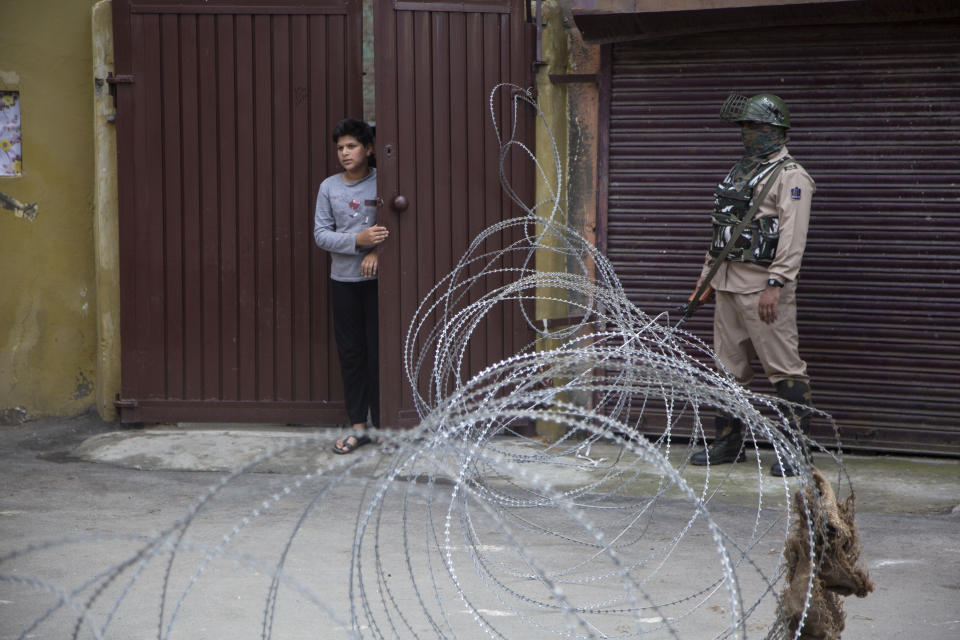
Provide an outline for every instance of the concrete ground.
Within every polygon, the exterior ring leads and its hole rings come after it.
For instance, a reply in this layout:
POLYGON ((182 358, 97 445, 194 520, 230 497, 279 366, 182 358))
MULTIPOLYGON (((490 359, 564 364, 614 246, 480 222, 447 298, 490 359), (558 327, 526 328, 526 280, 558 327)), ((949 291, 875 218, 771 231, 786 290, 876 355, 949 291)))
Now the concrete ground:
MULTIPOLYGON (((616 602, 619 595, 616 560, 584 550, 584 534, 614 531, 623 513, 643 524, 642 533, 625 542, 622 556, 649 545, 650 577, 637 597, 646 614, 634 617, 619 610, 585 617, 596 627, 574 626, 580 636, 709 638, 724 637, 732 596, 716 583, 723 557, 709 528, 683 493, 665 491, 649 514, 628 510, 658 490, 661 474, 641 472, 617 490, 594 484, 589 461, 528 467, 516 462, 535 447, 511 438, 496 441, 501 461, 487 464, 473 490, 503 504, 498 511, 458 490, 454 462, 431 483, 417 465, 390 467, 398 453, 388 447, 365 447, 352 456, 335 456, 328 450, 332 429, 261 425, 184 425, 131 429, 86 416, 0 428, 0 638, 226 638, 551 638, 568 624, 552 593, 517 567, 549 574, 569 601, 616 602), (559 494, 580 491, 560 509, 517 509, 513 501, 546 488, 559 494), (290 450, 257 463, 258 455, 287 446, 290 450), (592 494, 617 494, 590 505, 592 494), (299 438, 320 434, 321 440, 297 444, 299 438), (243 465, 253 465, 245 474, 230 474, 243 465), (674 637, 662 625, 664 618, 674 626, 674 637), (271 579, 282 563, 283 580, 271 579), (79 610, 91 616, 78 624, 79 610)), ((940 640, 960 638, 960 460, 848 455, 843 458, 856 494, 857 522, 863 546, 862 563, 877 587, 866 599, 845 598, 846 640, 940 640)), ((710 517, 731 546, 743 608, 756 604, 740 637, 764 638, 775 616, 766 583, 775 573, 783 546, 786 504, 791 488, 766 476, 773 452, 765 449, 742 464, 704 469, 682 466, 683 446, 675 444, 669 459, 696 493, 708 487, 710 517), (737 562, 736 547, 747 540, 747 561, 737 562)), ((600 469, 625 464, 611 445, 594 445, 588 455, 600 469)), ((820 457, 815 463, 835 480, 833 461, 820 457)), ((446 460, 439 452, 432 468, 443 470, 446 460)))

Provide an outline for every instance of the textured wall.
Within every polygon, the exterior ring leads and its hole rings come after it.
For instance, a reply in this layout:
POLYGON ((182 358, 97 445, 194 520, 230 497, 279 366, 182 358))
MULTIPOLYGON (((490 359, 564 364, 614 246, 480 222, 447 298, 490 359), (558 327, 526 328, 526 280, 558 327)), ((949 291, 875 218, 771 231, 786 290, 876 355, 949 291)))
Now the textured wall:
POLYGON ((15 84, 21 96, 23 175, 17 178, 0 178, 0 190, 23 203, 37 203, 38 212, 35 220, 15 217, 12 211, 0 209, 0 334, 0 421, 12 422, 28 415, 71 415, 87 410, 93 405, 97 343, 93 227, 93 153, 91 49, 91 0, 10 0, 0 3, 0 75, 9 89, 15 84))
MULTIPOLYGON (((598 46, 584 44, 571 18, 568 2, 544 2, 541 57, 544 64, 538 67, 537 88, 539 105, 550 131, 539 120, 536 143, 537 156, 549 178, 550 186, 540 181, 537 185, 537 201, 543 201, 555 193, 559 200, 565 223, 582 235, 590 242, 595 243, 597 194, 598 120, 599 95, 597 81, 575 80, 565 76, 598 74, 600 70, 600 50, 598 46), (552 144, 557 146, 562 172, 559 188, 555 184, 556 168, 552 160, 552 144)), ((552 300, 538 299, 536 308, 537 320, 553 320, 561 326, 567 317, 580 315, 580 309, 556 301, 566 299, 573 301, 571 292, 543 287, 539 294, 552 300)), ((578 273, 577 259, 570 255, 566 263, 559 254, 541 249, 537 255, 537 266, 539 270, 578 273)), ((562 435, 567 428, 541 419, 537 425, 537 433, 552 440, 562 435)), ((580 393, 567 396, 566 400, 586 406, 590 404, 589 394, 580 393)), ((552 349, 562 346, 560 342, 544 338, 539 344, 540 349, 552 349)), ((554 384, 564 384, 566 380, 554 379, 554 384)), ((540 215, 548 215, 549 211, 541 208, 540 215)))
POLYGON ((121 371, 118 210, 116 128, 112 121, 116 111, 106 78, 114 71, 112 17, 112 4, 110 0, 99 0, 92 10, 92 41, 94 92, 94 145, 93 152, 95 160, 94 200, 94 237, 96 273, 97 312, 96 403, 97 411, 104 419, 113 420, 118 415, 113 401, 120 391, 121 371))
POLYGON ((372 123, 376 122, 375 88, 374 33, 373 0, 363 0, 363 45, 362 64, 364 76, 363 81, 363 114, 354 116, 362 118, 372 123))

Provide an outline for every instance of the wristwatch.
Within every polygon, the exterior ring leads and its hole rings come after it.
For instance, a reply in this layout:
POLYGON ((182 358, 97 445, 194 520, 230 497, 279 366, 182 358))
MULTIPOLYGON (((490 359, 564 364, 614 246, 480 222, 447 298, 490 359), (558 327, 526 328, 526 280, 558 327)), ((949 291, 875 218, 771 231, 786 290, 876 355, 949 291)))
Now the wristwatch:
POLYGON ((784 283, 782 283, 779 281, 775 279, 772 278, 767 280, 767 286, 770 286, 782 288, 784 287, 784 283))

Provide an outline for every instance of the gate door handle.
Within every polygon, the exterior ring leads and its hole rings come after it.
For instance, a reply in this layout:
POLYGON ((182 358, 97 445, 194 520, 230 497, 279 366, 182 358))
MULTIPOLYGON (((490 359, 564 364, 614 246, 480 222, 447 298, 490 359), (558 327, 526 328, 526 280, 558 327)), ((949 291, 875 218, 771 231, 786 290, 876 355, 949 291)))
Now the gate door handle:
POLYGON ((393 198, 392 207, 395 211, 399 213, 404 211, 409 207, 409 203, 406 197, 402 195, 398 195, 393 198))

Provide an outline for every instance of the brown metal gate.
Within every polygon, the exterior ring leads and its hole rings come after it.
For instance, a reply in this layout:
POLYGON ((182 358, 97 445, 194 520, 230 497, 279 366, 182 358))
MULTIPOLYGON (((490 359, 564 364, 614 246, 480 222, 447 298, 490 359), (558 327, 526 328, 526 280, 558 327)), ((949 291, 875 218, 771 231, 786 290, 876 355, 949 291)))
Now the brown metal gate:
MULTIPOLYGON (((402 351, 407 328, 420 300, 446 275, 479 231, 501 220, 522 215, 500 188, 497 140, 489 119, 488 95, 500 81, 529 86, 532 79, 531 25, 525 22, 525 3, 520 0, 493 0, 413 2, 383 0, 375 3, 378 187, 385 204, 381 217, 393 234, 380 250, 380 311, 381 414, 384 426, 410 426, 415 420, 411 391, 403 375, 402 351), (397 196, 404 196, 409 206, 401 212, 391 206, 397 196)), ((524 322, 517 309, 498 307, 488 316, 470 344, 468 375, 530 343, 524 322)), ((532 165, 507 166, 515 187, 529 200, 532 189, 532 165)), ((532 145, 532 117, 526 113, 521 135, 532 145)), ((496 242, 509 243, 516 237, 497 236, 485 248, 494 251, 496 242)))
MULTIPOLYGON (((837 418, 846 446, 872 450, 960 454, 960 329, 960 185, 960 21, 949 19, 935 23, 868 26, 800 27, 681 38, 663 42, 618 44, 612 47, 608 222, 607 250, 634 303, 650 313, 675 308, 693 288, 710 235, 708 217, 713 187, 741 153, 736 130, 718 120, 719 105, 730 90, 781 94, 793 111, 790 150, 812 174, 818 185, 799 291, 801 352, 809 365, 816 404, 837 418)), ((687 325, 710 343, 711 307, 687 325)))
POLYGON ((329 318, 327 256, 313 245, 312 229, 315 189, 337 166, 327 136, 338 119, 361 112, 361 6, 359 0, 114 0, 120 212, 122 364, 121 419, 125 421, 232 421, 337 422, 343 420, 342 393, 329 318))

